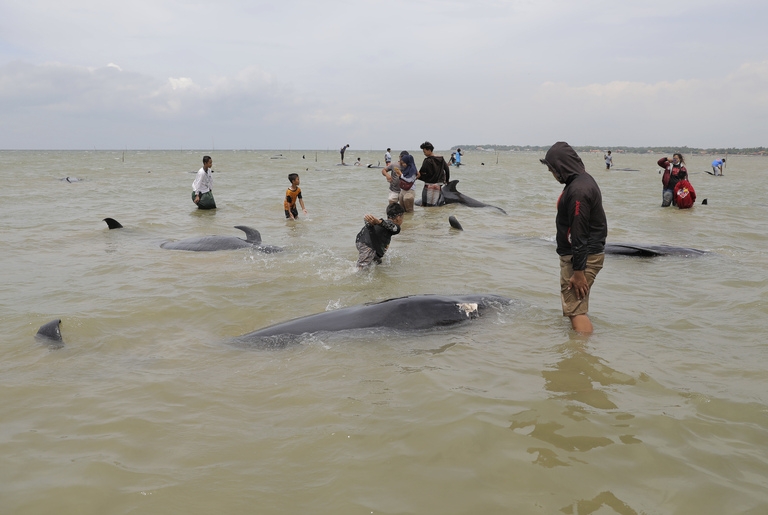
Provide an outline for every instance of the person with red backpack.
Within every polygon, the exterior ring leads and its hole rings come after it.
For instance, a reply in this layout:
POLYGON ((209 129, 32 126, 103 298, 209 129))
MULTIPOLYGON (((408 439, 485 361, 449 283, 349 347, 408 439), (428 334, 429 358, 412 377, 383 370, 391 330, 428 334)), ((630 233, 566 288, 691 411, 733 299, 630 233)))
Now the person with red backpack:
POLYGON ((657 164, 665 170, 662 177, 663 189, 663 198, 662 207, 666 207, 675 202, 675 198, 674 194, 675 186, 680 179, 687 179, 687 173, 683 156, 679 153, 675 153, 671 161, 666 157, 661 158, 657 164))
POLYGON ((696 193, 691 183, 687 179, 687 173, 685 178, 680 179, 676 184, 674 188, 674 201, 679 209, 686 209, 690 208, 694 205, 696 198, 696 193))

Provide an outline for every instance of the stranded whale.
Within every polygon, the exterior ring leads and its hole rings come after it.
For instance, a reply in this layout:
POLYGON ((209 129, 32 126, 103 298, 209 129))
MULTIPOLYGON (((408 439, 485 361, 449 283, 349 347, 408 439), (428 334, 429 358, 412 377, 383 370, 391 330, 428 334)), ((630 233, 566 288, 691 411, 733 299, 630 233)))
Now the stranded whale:
MULTIPOLYGON (((452 180, 447 184, 443 185, 441 189, 443 200, 445 204, 459 203, 471 207, 490 207, 496 209, 507 215, 506 211, 498 207, 486 204, 461 193, 455 188, 459 180, 452 180)), ((423 205, 425 192, 423 190, 421 198, 417 198, 415 201, 415 205, 423 205)))
MULTIPOLYGON (((204 251, 230 250, 244 248, 253 248, 261 251, 265 253, 273 253, 283 251, 281 247, 269 245, 263 245, 259 231, 247 226, 235 226, 235 228, 242 230, 246 236, 245 240, 232 236, 221 236, 215 235, 200 237, 195 237, 173 242, 167 241, 161 244, 161 248, 173 250, 204 251)), ((106 218, 102 220, 107 223, 109 229, 118 229, 124 227, 118 221, 112 218, 106 218)))
POLYGON ((283 346, 300 335, 321 332, 331 332, 360 329, 389 329, 405 331, 413 331, 457 324, 480 317, 491 307, 500 307, 511 303, 510 299, 494 294, 472 294, 470 295, 416 295, 390 299, 379 302, 348 307, 307 316, 272 325, 236 338, 233 343, 248 346, 283 346))
POLYGON ((261 236, 258 230, 245 226, 235 226, 235 228, 243 231, 246 236, 246 240, 232 236, 220 236, 216 235, 190 238, 174 242, 165 242, 161 244, 161 248, 173 250, 200 251, 212 251, 237 249, 250 247, 261 251, 265 253, 273 253, 283 251, 281 247, 266 245, 262 245, 262 241, 261 236))
POLYGON ((649 245, 627 244, 623 243, 617 244, 606 243, 605 248, 605 253, 608 254, 642 257, 673 256, 699 256, 707 253, 706 251, 690 248, 662 245, 649 245))

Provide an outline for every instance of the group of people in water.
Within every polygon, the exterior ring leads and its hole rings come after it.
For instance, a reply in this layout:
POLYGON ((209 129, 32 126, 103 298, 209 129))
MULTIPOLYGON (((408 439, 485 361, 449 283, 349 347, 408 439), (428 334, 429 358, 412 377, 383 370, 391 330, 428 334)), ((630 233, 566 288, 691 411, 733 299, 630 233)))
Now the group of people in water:
MULTIPOLYGON (((657 163, 662 169, 662 207, 667 207, 673 205, 681 209, 687 209, 694 205, 696 198, 696 193, 689 179, 683 155, 679 153, 674 153, 672 159, 665 157, 659 159, 657 163)), ((712 161, 712 175, 722 176, 726 158, 712 161)), ((612 154, 609 149, 604 155, 606 169, 610 170, 612 166, 612 154)))
MULTIPOLYGON (((564 187, 557 203, 556 230, 557 252, 560 257, 560 290, 563 315, 569 317, 573 329, 581 333, 592 333, 593 327, 588 315, 589 293, 596 277, 603 266, 607 228, 607 223, 600 189, 593 177, 587 173, 583 162, 574 149, 565 142, 558 142, 551 147, 541 161, 564 187)), ((396 165, 392 160, 390 148, 385 155, 386 165, 381 172, 389 184, 386 220, 367 213, 364 217, 364 226, 355 237, 358 253, 357 268, 363 269, 375 263, 381 263, 393 236, 399 234, 405 213, 413 212, 415 203, 414 185, 417 179, 424 182, 421 200, 421 206, 438 206, 443 204, 441 187, 451 181, 449 163, 441 156, 434 154, 434 147, 428 140, 419 146, 424 156, 421 167, 417 169, 414 158, 406 151, 401 151, 396 165)), ((663 170, 663 206, 675 205, 680 208, 691 207, 696 199, 695 191, 690 183, 682 154, 676 152, 671 159, 664 157, 657 162, 663 170)), ((201 209, 214 209, 212 163, 211 156, 205 156, 193 184, 192 200, 201 209)), ((286 219, 297 220, 299 215, 296 203, 301 206, 303 213, 307 213, 301 193, 299 174, 291 173, 288 177, 290 184, 283 199, 286 219)), ((713 168, 722 173, 724 159, 713 162, 713 168)), ((612 160, 610 150, 605 156, 606 168, 610 169, 612 160)), ((460 148, 452 159, 458 164, 461 154, 460 148)), ((342 163, 348 144, 341 148, 342 163)))
POLYGON ((686 209, 692 207, 696 199, 696 194, 694 188, 688 180, 688 175, 683 156, 679 153, 674 153, 671 161, 666 157, 659 159, 657 163, 663 170, 662 181, 663 186, 662 197, 662 207, 666 207, 674 205, 681 209, 686 209))
POLYGON ((358 234, 356 240, 359 256, 357 264, 358 268, 364 268, 375 262, 379 263, 390 243, 392 236, 399 234, 404 213, 413 212, 415 203, 415 193, 414 186, 417 178, 425 183, 422 192, 422 206, 438 206, 443 204, 441 187, 450 181, 450 170, 444 158, 434 154, 434 147, 428 140, 419 145, 425 157, 420 169, 416 168, 414 157, 406 151, 400 152, 397 165, 392 162, 391 149, 387 149, 385 156, 385 167, 381 170, 389 185, 387 219, 379 219, 369 214, 365 215, 365 226, 358 234))

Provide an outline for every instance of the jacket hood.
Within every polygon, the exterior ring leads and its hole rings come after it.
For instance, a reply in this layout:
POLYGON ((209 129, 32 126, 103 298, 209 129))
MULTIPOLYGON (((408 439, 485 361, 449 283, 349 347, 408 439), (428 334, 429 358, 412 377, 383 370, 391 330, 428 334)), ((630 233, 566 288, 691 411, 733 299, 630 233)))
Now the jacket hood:
POLYGON ((564 183, 568 182, 573 178, 586 171, 583 162, 576 152, 570 145, 565 142, 556 142, 548 151, 543 162, 553 168, 561 177, 564 183))

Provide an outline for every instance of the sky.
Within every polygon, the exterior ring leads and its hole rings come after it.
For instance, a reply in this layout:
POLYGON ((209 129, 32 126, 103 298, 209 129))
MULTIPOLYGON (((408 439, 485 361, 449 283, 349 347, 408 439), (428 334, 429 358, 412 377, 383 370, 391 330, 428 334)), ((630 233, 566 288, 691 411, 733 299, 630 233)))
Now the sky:
POLYGON ((415 149, 427 139, 439 150, 458 145, 547 145, 563 140, 575 145, 615 146, 768 147, 768 3, 764 0, 369 0, 130 0, 0 0, 0 149, 337 149, 347 143, 356 150, 415 149))

